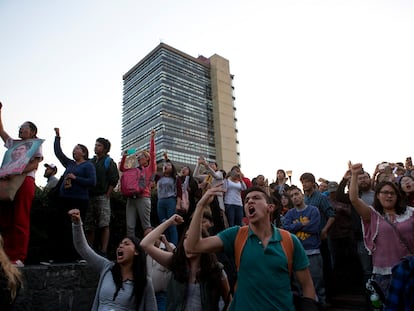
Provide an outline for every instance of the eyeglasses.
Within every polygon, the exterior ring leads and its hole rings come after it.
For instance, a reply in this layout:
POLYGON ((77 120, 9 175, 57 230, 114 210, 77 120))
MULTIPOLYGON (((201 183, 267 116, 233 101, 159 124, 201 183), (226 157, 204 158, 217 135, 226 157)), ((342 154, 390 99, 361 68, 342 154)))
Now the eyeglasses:
POLYGON ((30 126, 28 125, 22 125, 17 128, 19 129, 30 129, 30 126))
POLYGON ((380 191, 379 193, 384 195, 385 196, 395 196, 397 195, 396 192, 390 191, 380 191))

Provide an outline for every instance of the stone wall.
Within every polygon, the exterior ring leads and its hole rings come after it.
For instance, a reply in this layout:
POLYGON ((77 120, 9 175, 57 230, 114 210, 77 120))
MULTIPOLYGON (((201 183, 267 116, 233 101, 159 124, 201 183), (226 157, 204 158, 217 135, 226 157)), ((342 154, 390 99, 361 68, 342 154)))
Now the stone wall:
POLYGON ((28 310, 33 311, 89 311, 92 305, 98 280, 98 274, 91 270, 89 266, 85 264, 54 264, 50 265, 27 265, 21 269, 24 279, 24 288, 20 293, 16 302, 16 311, 24 311, 28 310))

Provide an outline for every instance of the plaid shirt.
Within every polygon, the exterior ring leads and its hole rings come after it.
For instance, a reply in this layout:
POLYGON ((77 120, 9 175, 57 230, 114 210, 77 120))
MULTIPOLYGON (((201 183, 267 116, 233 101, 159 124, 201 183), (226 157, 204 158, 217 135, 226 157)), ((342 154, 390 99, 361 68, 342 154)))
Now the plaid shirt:
POLYGON ((393 267, 391 280, 388 295, 386 299, 386 302, 384 311, 410 311, 414 310, 414 255, 410 255, 405 257, 397 264, 393 267))

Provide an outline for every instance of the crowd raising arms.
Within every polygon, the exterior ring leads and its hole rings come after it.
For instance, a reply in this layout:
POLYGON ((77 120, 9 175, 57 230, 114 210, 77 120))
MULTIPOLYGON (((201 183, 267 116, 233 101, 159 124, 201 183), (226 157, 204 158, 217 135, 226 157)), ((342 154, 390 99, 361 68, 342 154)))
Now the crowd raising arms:
MULTIPOLYGON (((413 179, 409 176, 402 177, 395 181, 384 179, 376 183, 375 202, 371 206, 365 203, 358 196, 358 190, 357 175, 362 171, 362 164, 356 164, 349 166, 352 174, 349 190, 349 199, 360 216, 366 232, 365 240, 367 247, 373 255, 374 268, 373 273, 385 294, 387 291, 392 267, 397 264, 400 258, 412 252, 414 248, 414 238, 411 234, 414 222, 413 217, 414 209, 404 203, 399 190, 403 191, 408 198, 409 205, 413 202, 410 189, 413 179), (386 252, 388 256, 378 256, 386 252)), ((214 197, 218 198, 220 208, 223 209, 222 203, 223 193, 220 173, 214 165, 200 158, 197 164, 205 166, 209 173, 215 176, 212 188, 208 189, 198 203, 188 232, 183 235, 180 248, 187 258, 190 271, 198 265, 198 269, 202 269, 199 257, 205 253, 209 254, 220 251, 231 252, 228 247, 231 243, 227 240, 229 233, 233 234, 234 228, 216 236, 207 236, 201 229, 201 221, 204 209, 209 206, 214 197)), ((264 249, 271 246, 275 233, 269 218, 271 210, 266 194, 256 189, 250 189, 247 193, 244 203, 244 213, 247 217, 249 224, 250 234, 255 235, 264 249)), ((153 230, 141 243, 148 253, 162 264, 169 268, 174 267, 175 254, 153 249, 154 244, 152 240, 156 239, 168 228, 182 223, 182 218, 174 214, 158 227, 153 230)), ((295 272, 298 280, 301 284, 304 296, 314 299, 315 293, 306 264, 302 264, 295 272)), ((36 138, 37 128, 30 122, 26 122, 20 127, 19 136, 22 140, 36 138)), ((29 173, 36 171, 38 164, 42 159, 41 153, 31 159, 24 172, 29 173)), ((143 167, 151 166, 155 158, 149 157, 146 153, 136 154, 139 161, 146 162, 143 167)), ((6 143, 11 139, 4 129, 0 115, 0 136, 6 143)), ((76 228, 80 221, 75 213, 70 212, 76 228)), ((80 177, 69 171, 66 177, 74 181, 80 177)), ((135 250, 139 248, 133 240, 129 239, 130 244, 135 250)), ((194 280, 199 272, 189 274, 189 280, 194 280)), ((324 239, 327 235, 328 231, 326 227, 321 234, 324 239)), ((154 139, 155 130, 151 134, 151 147, 154 139)), ((55 129, 56 137, 60 139, 59 129, 55 129)), ((151 230, 150 226, 145 226, 146 234, 151 230)), ((176 209, 179 210, 181 205, 177 199, 176 209)), ((202 176, 197 169, 195 176, 202 176)), ((242 301, 240 295, 234 299, 242 301)), ((166 164, 166 170, 170 169, 170 165, 166 164)), ((87 157, 81 161, 87 161, 87 157)), ((81 243, 78 239, 75 243, 81 243)), ((0 111, 2 106, 0 102, 0 111)))

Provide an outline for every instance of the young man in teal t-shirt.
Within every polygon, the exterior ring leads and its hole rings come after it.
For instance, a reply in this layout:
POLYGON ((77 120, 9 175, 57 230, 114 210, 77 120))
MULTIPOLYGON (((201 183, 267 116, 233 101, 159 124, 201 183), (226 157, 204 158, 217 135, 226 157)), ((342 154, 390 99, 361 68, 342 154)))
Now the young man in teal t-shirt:
MULTIPOLYGON (((249 222, 249 230, 248 237, 242 252, 238 274, 237 289, 229 310, 274 310, 287 311, 294 310, 287 259, 280 242, 281 238, 280 231, 270 223, 270 215, 274 209, 270 199, 263 189, 255 186, 247 190, 244 203, 244 210, 249 222)), ((236 226, 227 229, 214 236, 201 239, 201 221, 204 209, 212 200, 215 195, 222 195, 223 191, 220 184, 208 190, 203 196, 198 203, 190 225, 186 242, 186 247, 190 252, 205 253, 223 251, 234 259, 234 241, 240 227, 236 226)), ((296 236, 292 235, 294 247, 293 260, 293 270, 305 296, 314 299, 315 291, 308 267, 309 261, 301 244, 296 236)))

